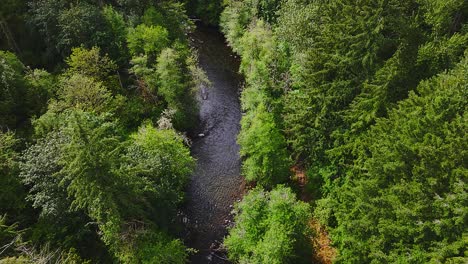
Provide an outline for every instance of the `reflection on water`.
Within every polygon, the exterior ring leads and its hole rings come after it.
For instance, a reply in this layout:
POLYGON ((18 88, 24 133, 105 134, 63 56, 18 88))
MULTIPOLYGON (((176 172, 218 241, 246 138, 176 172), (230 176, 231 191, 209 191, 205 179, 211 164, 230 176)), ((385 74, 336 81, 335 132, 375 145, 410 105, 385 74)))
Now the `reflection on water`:
POLYGON ((191 258, 192 263, 229 263, 223 259, 224 255, 213 250, 226 234, 226 226, 231 220, 230 213, 234 202, 241 197, 243 190, 243 179, 240 175, 240 166, 239 147, 235 141, 240 128, 239 122, 241 117, 239 95, 240 76, 237 74, 239 65, 231 51, 226 45, 223 36, 214 29, 199 27, 196 32, 192 35, 194 46, 198 49, 200 65, 206 73, 212 83, 212 87, 204 89, 200 99, 200 125, 197 131, 192 147, 192 154, 197 160, 197 166, 187 191, 187 202, 185 210, 189 220, 187 229, 189 234, 187 241, 188 246, 196 249, 200 252, 191 258))

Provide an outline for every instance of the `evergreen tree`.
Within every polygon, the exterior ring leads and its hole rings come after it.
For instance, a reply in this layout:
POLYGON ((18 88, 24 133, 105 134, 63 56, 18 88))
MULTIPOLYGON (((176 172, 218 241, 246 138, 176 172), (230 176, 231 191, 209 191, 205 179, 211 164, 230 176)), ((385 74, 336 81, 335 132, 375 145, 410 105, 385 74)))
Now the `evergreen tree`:
MULTIPOLYGON (((351 171, 350 180, 334 192, 332 200, 322 204, 317 211, 331 210, 338 224, 332 234, 340 250, 339 263, 358 262, 402 262, 407 263, 438 262, 463 263, 466 259, 465 253, 466 219, 465 208, 468 202, 466 192, 467 169, 466 164, 466 150, 468 143, 466 139, 467 79, 468 62, 467 57, 452 71, 423 82, 418 86, 417 93, 412 92, 408 99, 401 101, 396 108, 389 113, 388 119, 379 119, 361 141, 362 147, 351 171)), ((331 221, 329 216, 326 222, 331 221)))

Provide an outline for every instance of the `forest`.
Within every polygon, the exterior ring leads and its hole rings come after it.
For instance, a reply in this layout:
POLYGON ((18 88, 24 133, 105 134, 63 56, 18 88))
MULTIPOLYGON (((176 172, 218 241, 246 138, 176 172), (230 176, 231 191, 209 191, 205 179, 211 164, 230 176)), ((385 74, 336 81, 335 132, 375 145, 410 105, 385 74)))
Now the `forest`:
POLYGON ((468 2, 464 0, 223 0, 0 0, 0 264, 51 263, 238 263, 243 264, 360 263, 468 263, 468 257, 468 94, 468 2), (221 32, 238 63, 242 84, 238 87, 241 117, 237 142, 245 188, 243 197, 232 206, 232 224, 227 225, 218 249, 202 262, 193 260, 203 249, 192 247, 184 235, 184 207, 188 199, 188 187, 199 164, 191 149, 192 143, 210 134, 197 134, 202 107, 199 96, 201 87, 217 88, 201 66, 197 46, 194 35, 201 26, 221 32))

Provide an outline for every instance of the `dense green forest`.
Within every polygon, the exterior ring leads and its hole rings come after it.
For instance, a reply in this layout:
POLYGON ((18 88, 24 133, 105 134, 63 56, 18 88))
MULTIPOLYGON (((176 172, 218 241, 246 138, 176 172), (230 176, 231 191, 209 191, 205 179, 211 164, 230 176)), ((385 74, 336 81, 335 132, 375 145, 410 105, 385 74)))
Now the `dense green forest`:
MULTIPOLYGON (((329 230, 332 242, 339 252, 335 263, 466 263, 468 259, 468 202, 467 189, 468 169, 467 107, 468 97, 468 2, 461 0, 318 1, 310 0, 258 1, 254 0, 230 0, 220 17, 221 27, 230 45, 242 58, 240 70, 247 79, 242 95, 243 118, 239 141, 244 159, 243 168, 247 179, 254 180, 268 188, 289 180, 288 168, 295 163, 307 171, 308 190, 312 195, 313 216, 329 230)), ((235 227, 226 241, 233 259, 255 257, 256 251, 245 250, 239 253, 238 231, 235 227)), ((248 260, 240 263, 295 263, 288 247, 278 247, 274 260, 248 260)), ((281 241, 282 234, 277 233, 269 241, 281 241)))
POLYGON ((186 133, 196 124, 197 106, 194 95, 196 88, 207 79, 198 67, 196 53, 190 48, 187 34, 194 28, 182 4, 170 1, 69 1, 65 0, 17 1, 1 2, 0 19, 2 30, 0 61, 0 157, 1 185, 0 250, 3 263, 185 263, 189 252, 178 235, 180 227, 177 223, 178 206, 183 200, 185 187, 194 166, 194 161, 190 154, 186 133))
POLYGON ((0 263, 186 263, 195 250, 187 246, 181 233, 180 208, 185 199, 185 189, 197 162, 190 154, 190 134, 198 123, 197 88, 210 82, 198 63, 198 58, 190 37, 198 20, 222 30, 227 43, 240 58, 240 72, 245 79, 240 98, 243 113, 238 138, 242 160, 242 174, 250 185, 243 199, 233 207, 234 222, 224 240, 223 247, 232 263, 313 263, 320 247, 313 246, 312 240, 319 235, 309 224, 317 221, 328 235, 336 254, 323 263, 468 263, 468 257, 468 115, 468 2, 463 0, 331 0, 183 0, 1 0, 0 8, 0 263), (297 184, 297 171, 305 171, 305 186, 297 184))

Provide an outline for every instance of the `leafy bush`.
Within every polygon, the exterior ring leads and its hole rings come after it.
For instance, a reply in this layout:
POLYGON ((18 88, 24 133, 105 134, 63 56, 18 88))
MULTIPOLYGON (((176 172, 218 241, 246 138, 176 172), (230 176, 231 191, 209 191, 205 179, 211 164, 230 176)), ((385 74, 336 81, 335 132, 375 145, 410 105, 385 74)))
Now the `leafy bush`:
POLYGON ((269 186, 274 186, 275 184, 285 182, 289 177, 290 173, 289 168, 291 164, 286 148, 286 143, 284 137, 276 126, 272 113, 269 113, 262 103, 256 109, 254 113, 250 112, 250 116, 244 116, 241 123, 242 129, 237 140, 241 146, 240 153, 244 160, 242 167, 246 179, 250 181, 255 181, 262 185, 269 186))
POLYGON ((289 188, 280 185, 271 191, 267 192, 258 187, 250 191, 235 208, 235 225, 230 231, 223 244, 228 248, 229 258, 240 263, 299 263, 300 261, 296 254, 297 245, 306 245, 305 239, 307 239, 308 230, 307 223, 310 217, 310 209, 308 204, 296 200, 295 196, 289 188))

